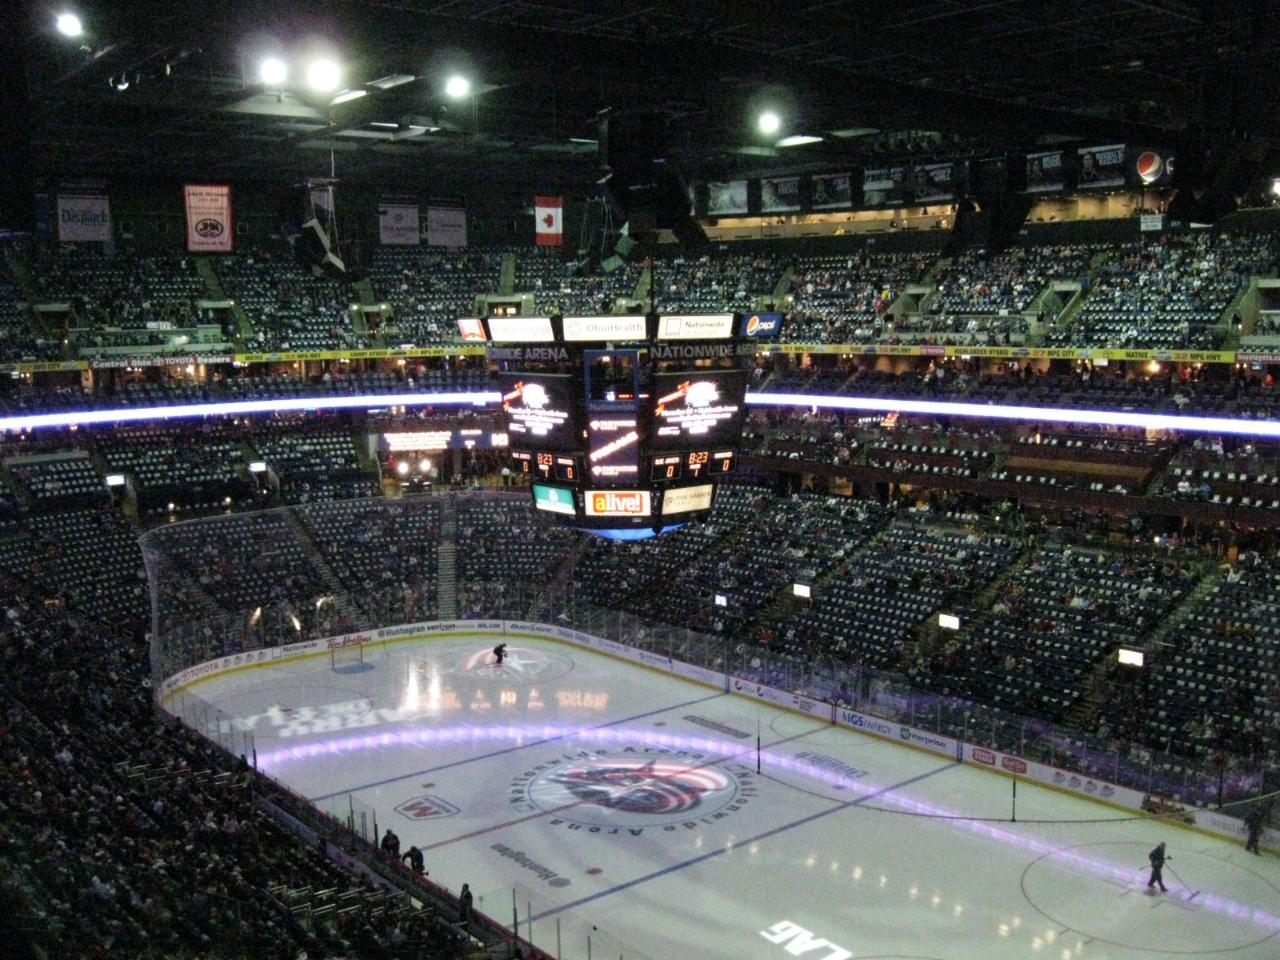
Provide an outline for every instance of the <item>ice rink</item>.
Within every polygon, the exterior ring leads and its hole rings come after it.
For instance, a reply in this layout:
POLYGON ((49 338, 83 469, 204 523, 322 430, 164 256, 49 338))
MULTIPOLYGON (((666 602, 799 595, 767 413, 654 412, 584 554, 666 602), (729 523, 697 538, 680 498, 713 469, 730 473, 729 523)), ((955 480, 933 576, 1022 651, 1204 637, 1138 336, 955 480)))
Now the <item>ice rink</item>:
POLYGON ((193 691, 252 732, 262 769, 326 809, 370 808, 380 824, 424 850, 430 877, 455 892, 469 882, 478 908, 509 925, 514 907, 522 928, 540 947, 572 959, 605 957, 860 960, 1005 960, 1011 958, 1122 960, 1167 956, 1273 960, 1280 956, 1280 862, 1180 827, 1131 819, 1122 811, 1023 783, 1017 789, 1017 823, 1010 823, 1011 780, 572 646, 519 638, 497 668, 490 652, 498 637, 470 636, 365 646, 363 665, 333 671, 327 655, 280 665, 267 664, 199 682, 193 691), (1168 894, 1147 892, 1146 853, 1161 839, 1169 843, 1168 894), (757 774, 757 729, 764 745, 757 774))

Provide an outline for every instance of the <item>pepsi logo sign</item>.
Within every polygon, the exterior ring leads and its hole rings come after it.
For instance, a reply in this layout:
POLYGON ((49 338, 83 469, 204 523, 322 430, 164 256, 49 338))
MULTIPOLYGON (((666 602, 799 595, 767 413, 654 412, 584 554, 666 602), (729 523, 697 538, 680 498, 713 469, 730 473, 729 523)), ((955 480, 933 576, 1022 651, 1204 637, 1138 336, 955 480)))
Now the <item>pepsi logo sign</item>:
POLYGON ((1153 151, 1143 151, 1137 158, 1135 162, 1135 170, 1142 183, 1148 185, 1156 182, 1165 174, 1166 166, 1163 156, 1153 151))

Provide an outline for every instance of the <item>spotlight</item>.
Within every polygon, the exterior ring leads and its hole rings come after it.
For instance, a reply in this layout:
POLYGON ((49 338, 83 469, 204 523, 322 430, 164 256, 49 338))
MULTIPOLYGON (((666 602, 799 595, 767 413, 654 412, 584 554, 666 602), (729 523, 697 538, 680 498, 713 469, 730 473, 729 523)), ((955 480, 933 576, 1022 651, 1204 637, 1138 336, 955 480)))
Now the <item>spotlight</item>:
POLYGON ((122 73, 117 76, 112 76, 108 81, 114 89, 119 92, 124 92, 129 88, 130 84, 128 73, 122 73))
POLYGON ((270 87, 281 87, 288 79, 288 65, 278 57, 267 57, 260 62, 259 69, 259 78, 261 83, 270 87))
POLYGON ((455 74, 448 78, 445 85, 445 91, 447 96, 454 99, 460 99, 467 96, 470 92, 471 86, 470 81, 465 77, 455 74))
POLYGON ((395 470, 398 476, 403 477, 408 475, 410 471, 410 464, 406 461, 401 461, 396 464, 395 470))
POLYGON ((70 38, 79 38, 83 33, 83 25, 81 20, 76 14, 69 12, 65 12, 58 15, 55 22, 56 29, 64 36, 70 38))
POLYGON ((431 468, 431 461, 427 458, 423 458, 419 461, 418 468, 419 472, 423 474, 429 473, 431 468))
POLYGON ((777 113, 773 111, 763 111, 758 118, 758 128, 761 133, 770 135, 778 132, 781 126, 781 119, 777 113))
POLYGON ((1271 193, 1280 199, 1280 176, 1271 180, 1271 193))
POLYGON ((307 68, 306 75, 307 86, 316 92, 329 93, 338 89, 342 80, 342 69, 336 61, 326 58, 318 58, 310 63, 307 68))

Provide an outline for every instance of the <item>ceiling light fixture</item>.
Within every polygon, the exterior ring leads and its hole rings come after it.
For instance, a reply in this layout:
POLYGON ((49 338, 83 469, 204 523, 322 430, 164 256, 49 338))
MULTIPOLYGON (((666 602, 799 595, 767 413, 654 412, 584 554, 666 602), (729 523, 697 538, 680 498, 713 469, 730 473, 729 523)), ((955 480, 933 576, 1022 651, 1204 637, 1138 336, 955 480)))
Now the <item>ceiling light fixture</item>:
POLYGON ((288 65, 281 59, 277 57, 267 57, 261 61, 258 72, 260 83, 270 87, 279 87, 286 83, 288 76, 288 65))
POLYGON ((445 92, 448 97, 455 99, 460 99, 465 97, 471 92, 471 85, 469 80, 465 77, 456 74, 449 77, 445 85, 445 92))
POLYGON ((81 19, 73 12, 63 12, 56 17, 55 26, 59 33, 68 38, 79 38, 83 33, 83 25, 81 19))
POLYGON ((328 93, 337 90, 341 84, 342 76, 342 69, 336 61, 328 58, 317 58, 309 63, 306 72, 306 82, 308 87, 317 92, 328 93))

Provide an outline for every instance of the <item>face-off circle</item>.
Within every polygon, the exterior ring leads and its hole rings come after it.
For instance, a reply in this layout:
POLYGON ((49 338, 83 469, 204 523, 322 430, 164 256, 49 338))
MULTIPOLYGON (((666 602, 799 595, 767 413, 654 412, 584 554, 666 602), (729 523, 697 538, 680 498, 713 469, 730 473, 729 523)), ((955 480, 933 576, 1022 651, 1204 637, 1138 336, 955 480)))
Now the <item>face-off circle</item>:
POLYGON ((1280 931, 1275 922, 1274 905, 1280 901, 1280 890, 1268 879, 1244 865, 1194 849, 1180 849, 1163 874, 1168 893, 1155 893, 1146 887, 1151 869, 1143 864, 1153 843, 1110 841, 1065 847, 1041 855, 1025 867, 1021 880, 1022 893, 1030 905, 1047 920, 1061 928, 1063 941, 1072 936, 1150 954, 1189 956, 1229 955, 1233 951, 1246 950, 1275 938, 1280 931))
POLYGON ((754 796, 753 772, 736 764, 714 765, 712 756, 674 749, 648 749, 616 751, 587 751, 562 755, 529 769, 513 782, 509 797, 517 811, 551 813, 551 825, 602 832, 638 835, 649 829, 677 830, 718 823, 742 809, 754 796))
POLYGON ((512 686, 527 685, 552 681, 566 675, 574 669, 573 661, 568 657, 558 653, 532 648, 509 646, 505 648, 503 662, 499 665, 491 647, 473 651, 460 659, 450 671, 454 677, 471 682, 512 686))

